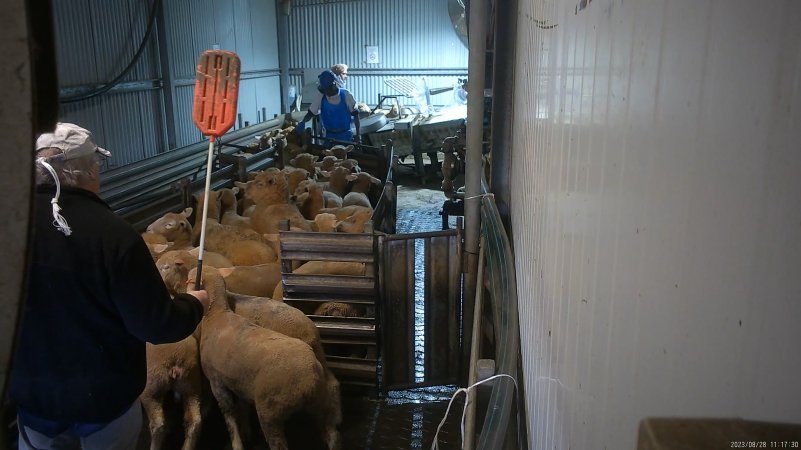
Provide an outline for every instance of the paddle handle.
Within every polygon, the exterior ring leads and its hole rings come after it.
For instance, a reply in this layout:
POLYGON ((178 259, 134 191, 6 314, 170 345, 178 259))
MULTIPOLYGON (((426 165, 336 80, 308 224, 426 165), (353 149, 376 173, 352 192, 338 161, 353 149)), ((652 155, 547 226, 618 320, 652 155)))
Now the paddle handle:
POLYGON ((205 184, 201 226, 201 230, 198 255, 198 260, 195 284, 195 290, 200 290, 202 284, 201 280, 202 276, 202 263, 204 250, 207 218, 207 211, 209 199, 213 159, 214 136, 209 136, 209 146, 207 158, 205 184))

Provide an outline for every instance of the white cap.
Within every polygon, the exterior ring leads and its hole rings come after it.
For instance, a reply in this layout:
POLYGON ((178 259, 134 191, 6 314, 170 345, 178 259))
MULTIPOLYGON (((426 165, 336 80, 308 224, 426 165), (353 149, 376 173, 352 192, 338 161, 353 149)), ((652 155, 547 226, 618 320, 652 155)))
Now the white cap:
POLYGON ((106 157, 110 157, 112 153, 100 147, 95 143, 91 132, 77 125, 70 123, 57 123, 56 129, 51 133, 45 133, 39 136, 36 142, 36 151, 48 148, 56 148, 62 151, 62 155, 56 155, 46 158, 51 161, 58 160, 70 160, 79 158, 97 152, 106 157))

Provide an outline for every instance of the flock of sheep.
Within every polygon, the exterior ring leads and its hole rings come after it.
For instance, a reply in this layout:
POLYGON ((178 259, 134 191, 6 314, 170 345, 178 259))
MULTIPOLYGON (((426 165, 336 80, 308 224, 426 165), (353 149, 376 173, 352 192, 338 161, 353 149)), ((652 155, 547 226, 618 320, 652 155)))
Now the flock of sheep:
MULTIPOLYGON (((184 413, 184 450, 196 448, 208 386, 219 407, 230 435, 233 450, 243 450, 243 434, 247 435, 247 421, 239 405, 254 405, 261 429, 271 450, 288 449, 283 423, 296 412, 304 411, 317 422, 329 450, 340 448, 338 426, 341 422, 340 385, 326 363, 318 329, 307 315, 356 315, 363 313, 346 304, 325 303, 308 312, 283 303, 278 229, 280 221, 289 220, 291 230, 362 233, 374 210, 367 195, 373 185, 381 186, 381 181, 358 168, 358 161, 348 158, 349 148, 338 146, 317 155, 296 151, 288 155, 289 165, 283 169, 271 168, 249 175, 248 182, 236 182, 234 187, 210 192, 207 210, 203 211, 203 192, 195 196, 198 208, 167 214, 152 223, 142 235, 170 292, 185 292, 189 283, 194 284, 202 216, 206 215, 202 281, 211 301, 211 307, 194 334, 174 344, 147 345, 148 383, 141 397, 149 422, 152 450, 163 448, 167 431, 164 403, 166 396, 180 396, 184 413), (195 211, 194 227, 188 220, 195 211)), ((360 263, 310 261, 294 269, 295 273, 346 275, 363 275, 366 267, 360 263)))

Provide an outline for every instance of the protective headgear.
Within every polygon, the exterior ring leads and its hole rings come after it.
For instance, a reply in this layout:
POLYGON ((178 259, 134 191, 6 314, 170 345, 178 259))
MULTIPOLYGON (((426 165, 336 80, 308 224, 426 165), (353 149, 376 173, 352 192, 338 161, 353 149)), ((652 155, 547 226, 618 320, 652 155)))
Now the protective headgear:
POLYGON ((322 94, 329 89, 331 85, 336 84, 338 77, 331 70, 327 70, 323 72, 318 76, 319 83, 318 84, 318 89, 322 94))

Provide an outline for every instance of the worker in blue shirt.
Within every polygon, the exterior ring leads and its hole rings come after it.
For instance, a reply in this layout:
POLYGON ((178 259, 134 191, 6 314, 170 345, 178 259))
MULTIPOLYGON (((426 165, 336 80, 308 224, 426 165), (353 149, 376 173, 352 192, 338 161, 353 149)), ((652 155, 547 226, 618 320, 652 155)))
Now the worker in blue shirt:
POLYGON ((351 124, 355 125, 357 140, 359 135, 360 127, 358 112, 353 95, 347 90, 339 87, 339 77, 330 70, 326 70, 319 75, 318 89, 323 95, 312 102, 307 113, 296 129, 299 133, 305 129, 305 122, 317 114, 322 124, 325 137, 336 140, 350 142, 354 140, 351 124))

